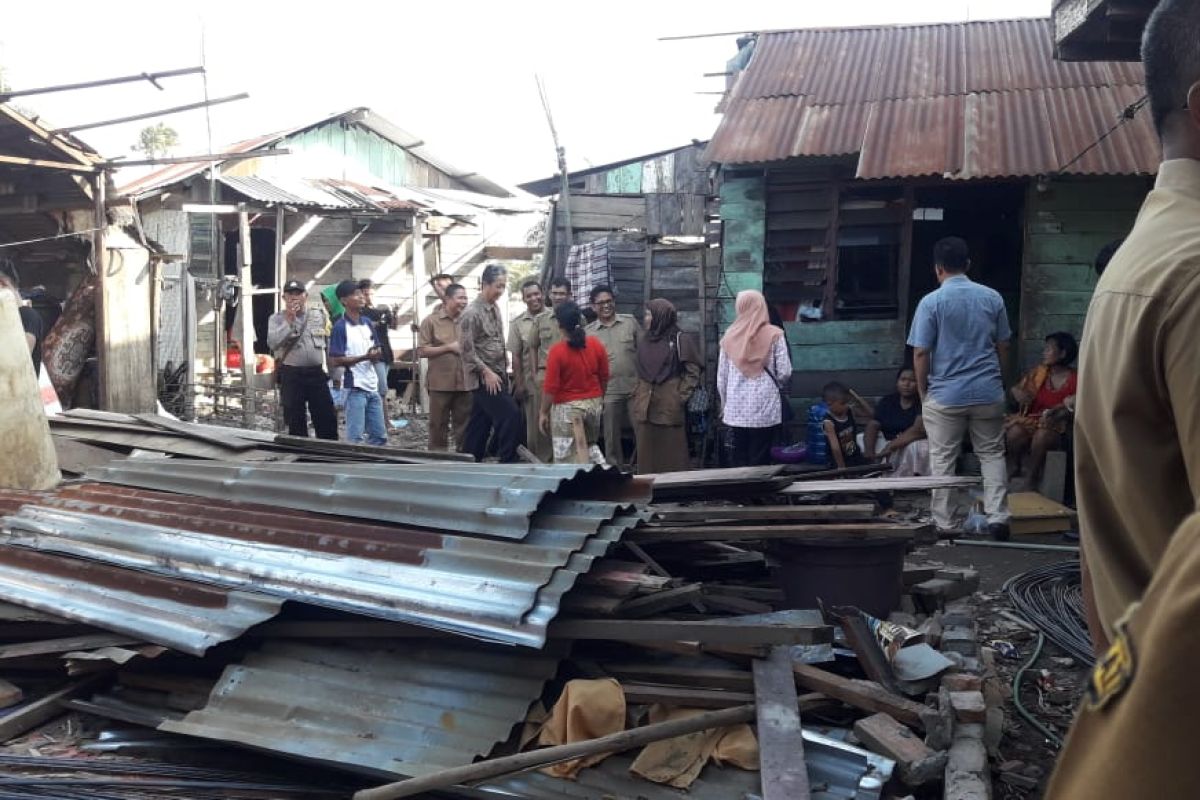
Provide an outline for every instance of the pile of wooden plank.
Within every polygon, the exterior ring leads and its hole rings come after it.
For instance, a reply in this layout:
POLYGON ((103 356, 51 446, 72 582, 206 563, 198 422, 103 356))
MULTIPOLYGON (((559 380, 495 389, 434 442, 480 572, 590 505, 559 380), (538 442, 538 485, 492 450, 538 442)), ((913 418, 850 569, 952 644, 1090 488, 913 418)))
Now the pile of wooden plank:
POLYGON ((471 461, 468 455, 351 444, 346 442, 296 437, 268 432, 184 422, 158 414, 131 415, 83 409, 74 409, 49 419, 61 470, 70 474, 82 474, 88 469, 135 453, 197 459, 248 462, 327 462, 418 463, 442 461, 471 461))

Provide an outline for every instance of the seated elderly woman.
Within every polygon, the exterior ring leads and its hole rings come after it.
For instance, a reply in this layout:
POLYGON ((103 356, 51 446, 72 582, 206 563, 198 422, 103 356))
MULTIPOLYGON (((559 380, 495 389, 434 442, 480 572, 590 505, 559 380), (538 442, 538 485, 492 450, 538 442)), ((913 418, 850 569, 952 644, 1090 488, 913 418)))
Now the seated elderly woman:
POLYGON ((1077 386, 1077 372, 1072 366, 1078 354, 1078 345, 1071 333, 1057 332, 1046 336, 1042 362, 1027 373, 1010 392, 1020 410, 1006 419, 1007 458, 1010 478, 1021 474, 1023 458, 1028 457, 1025 467, 1025 476, 1028 487, 1036 490, 1041 478, 1047 451, 1060 448, 1068 431, 1074 409, 1077 386))

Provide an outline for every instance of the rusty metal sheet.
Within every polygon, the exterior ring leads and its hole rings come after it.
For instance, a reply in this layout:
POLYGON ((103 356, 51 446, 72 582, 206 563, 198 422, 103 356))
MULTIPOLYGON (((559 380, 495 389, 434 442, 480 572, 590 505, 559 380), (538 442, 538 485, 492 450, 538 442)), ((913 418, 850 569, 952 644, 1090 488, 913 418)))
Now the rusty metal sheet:
MULTIPOLYGON (((960 179, 1029 176, 1055 172, 1107 132, 1124 110, 1145 92, 1140 64, 1095 62, 1067 63, 1054 60, 1050 20, 1033 19, 928 25, 786 31, 760 34, 751 63, 736 78, 722 105, 724 116, 705 154, 711 161, 729 164, 765 163, 799 157, 860 154, 859 179, 932 176, 960 179)), ((1143 112, 1065 171, 1074 174, 1154 174, 1161 152, 1147 111, 1143 112)))
POLYGON ((561 490, 574 497, 601 498, 632 502, 648 500, 648 487, 615 469, 598 467, 470 464, 393 465, 301 464, 248 466, 225 463, 203 463, 175 460, 152 464, 129 460, 88 471, 91 480, 220 499, 272 504, 282 509, 292 509, 493 537, 519 539, 529 533, 531 516, 548 496, 561 490))
POLYGON ((238 637, 252 626, 273 618, 280 610, 283 600, 255 593, 223 590, 96 562, 12 547, 0 547, 0 596, 3 600, 200 656, 212 646, 238 637))
POLYGON ((555 674, 559 659, 553 654, 451 641, 434 641, 392 649, 377 644, 344 643, 335 649, 326 644, 274 641, 225 670, 204 708, 159 726, 161 730, 239 744, 385 777, 400 775, 414 777, 465 764, 488 754, 497 743, 506 739, 541 693, 544 682, 555 674))

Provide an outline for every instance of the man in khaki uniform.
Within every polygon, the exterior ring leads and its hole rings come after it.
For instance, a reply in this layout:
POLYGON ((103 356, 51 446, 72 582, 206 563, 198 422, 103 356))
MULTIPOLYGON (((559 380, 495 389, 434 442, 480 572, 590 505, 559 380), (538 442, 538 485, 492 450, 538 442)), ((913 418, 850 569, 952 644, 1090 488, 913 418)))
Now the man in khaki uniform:
POLYGON ((590 301, 598 319, 586 326, 586 332, 600 340, 608 353, 610 368, 610 378, 605 391, 602 424, 605 457, 611 464, 627 466, 623 442, 623 431, 632 431, 629 412, 629 401, 637 384, 636 348, 641 327, 632 315, 616 314, 614 294, 610 286, 598 285, 590 292, 590 301))
POLYGON ((427 379, 430 403, 429 418, 429 446, 431 450, 448 450, 447 432, 452 426, 455 445, 461 449, 468 420, 471 412, 472 396, 467 390, 457 323, 467 304, 466 290, 463 286, 451 283, 443 291, 444 302, 420 324, 418 357, 428 358, 427 379))
POLYGON ((1195 635, 1196 620, 1200 619, 1200 514, 1192 514, 1174 533, 1141 600, 1123 611, 1111 628, 1112 643, 1099 659, 1086 686, 1082 706, 1061 753, 1046 796, 1047 800, 1152 800, 1197 797, 1195 721, 1200 714, 1200 694, 1195 687, 1196 666, 1200 663, 1200 638, 1195 635))
POLYGON ((545 306, 542 288, 537 279, 531 278, 521 284, 522 299, 527 309, 511 321, 509 328, 508 348, 512 355, 514 379, 514 398, 522 409, 525 419, 525 444, 538 459, 548 463, 552 460, 553 454, 550 438, 540 430, 538 423, 541 397, 541 383, 538 379, 538 367, 540 362, 544 370, 544 360, 539 357, 539 333, 538 320, 543 317, 553 319, 552 314, 545 306))
POLYGON ((1121 614, 1142 595, 1163 558, 1178 525, 1195 509, 1200 490, 1200 295, 1200 79, 1200 4, 1186 0, 1163 0, 1148 24, 1142 50, 1150 107, 1164 150, 1155 189, 1148 195, 1130 234, 1104 271, 1091 302, 1082 339, 1076 426, 1076 478, 1082 540, 1085 600, 1091 601, 1093 643, 1103 652, 1121 614))

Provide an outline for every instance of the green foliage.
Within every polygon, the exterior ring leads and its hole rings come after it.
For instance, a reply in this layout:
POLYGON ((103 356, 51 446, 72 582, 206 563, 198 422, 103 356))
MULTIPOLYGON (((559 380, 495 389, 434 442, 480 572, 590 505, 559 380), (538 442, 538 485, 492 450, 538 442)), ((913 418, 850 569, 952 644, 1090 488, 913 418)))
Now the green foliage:
POLYGON ((142 153, 148 158, 158 158, 166 156, 178 145, 179 139, 178 133, 172 128, 164 123, 160 122, 141 129, 137 142, 131 146, 131 150, 142 153))

